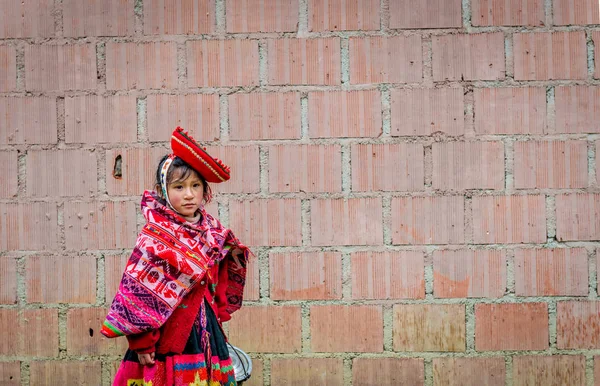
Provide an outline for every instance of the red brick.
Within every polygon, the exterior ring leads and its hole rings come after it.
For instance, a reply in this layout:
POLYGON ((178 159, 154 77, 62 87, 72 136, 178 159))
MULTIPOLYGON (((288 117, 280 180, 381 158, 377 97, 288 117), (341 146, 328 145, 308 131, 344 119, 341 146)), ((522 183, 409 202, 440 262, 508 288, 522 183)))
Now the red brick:
POLYGON ((434 189, 458 191, 468 189, 495 189, 499 190, 504 188, 504 144, 498 141, 492 142, 481 142, 453 142, 433 143, 432 147, 433 157, 433 172, 432 185, 434 189))
POLYGON ((505 303, 501 304, 475 304, 475 343, 477 351, 525 350, 544 350, 548 348, 549 333, 548 328, 548 307, 546 303, 505 303))
POLYGON ((383 315, 381 306, 375 305, 326 305, 324 306, 311 306, 310 310, 311 342, 311 352, 381 352, 383 348, 383 315))
POLYGON ((316 32, 348 30, 380 30, 380 6, 379 1, 375 0, 310 0, 308 7, 308 30, 316 32))
POLYGON ((264 364, 262 359, 252 358, 252 371, 250 379, 249 379, 243 383, 246 386, 263 386, 264 382, 263 371, 264 373, 264 364))
POLYGON ((352 191, 418 191, 424 189, 424 150, 422 144, 412 144, 402 143, 400 144, 362 144, 352 145, 351 150, 352 158, 351 162, 352 168, 352 191))
POLYGON ((243 347, 246 352, 294 353, 301 352, 301 310, 299 306, 245 306, 235 313, 229 324, 229 330, 228 339, 239 347, 243 347))
POLYGON ((101 379, 101 361, 89 361, 77 360, 75 361, 33 361, 30 365, 30 385, 84 385, 96 383, 101 379))
POLYGON ((312 138, 335 137, 378 137, 382 132, 381 96, 379 90, 356 90, 352 91, 317 91, 308 93, 309 135, 312 138))
POLYGON ((269 192, 340 192, 342 179, 341 150, 340 145, 277 145, 269 147, 269 192))
MULTIPOLYGON (((23 355, 56 357, 58 354, 58 337, 59 333, 58 326, 58 317, 56 309, 36 309, 34 310, 22 310, 22 319, 19 319, 20 329, 19 335, 22 335, 22 341, 24 345, 22 351, 18 351, 23 355)), ((12 318, 12 324, 17 319, 12 318)), ((36 384, 32 380, 30 384, 36 384)))
POLYGON ((505 78, 504 33, 496 33, 460 34, 436 36, 432 38, 432 57, 433 77, 434 81, 456 80, 496 80, 505 78))
POLYGON ((54 20, 52 13, 54 6, 54 0, 35 0, 27 1, 13 0, 3 1, 2 15, 0 13, 0 38, 50 37, 55 35, 54 20))
POLYGON ((65 220, 65 236, 67 248, 76 250, 132 248, 135 242, 137 234, 136 225, 136 213, 135 208, 138 203, 128 202, 96 201, 92 202, 73 202, 65 206, 64 212, 65 220))
POLYGON ((513 37, 514 65, 514 80, 545 80, 568 79, 585 79, 587 75, 587 53, 585 31, 566 32, 515 33, 513 37))
MULTIPOLYGON (((596 157, 596 181, 600 181, 600 157, 596 157)), ((600 154, 600 140, 597 140, 595 143, 595 154, 600 154)))
POLYGON ((96 51, 94 43, 72 45, 26 45, 25 50, 25 86, 27 91, 61 91, 95 89, 97 85, 96 51))
POLYGON ((441 351, 464 352, 466 347, 465 320, 465 306, 461 304, 412 304, 408 305, 393 305, 393 345, 394 351, 441 351))
POLYGON ((16 50, 14 46, 0 46, 0 92, 7 92, 16 90, 17 87, 16 82, 17 75, 16 54, 16 50))
POLYGON ((106 254, 105 257, 105 297, 106 303, 110 304, 112 301, 117 291, 127 263, 130 253, 124 253, 122 254, 106 254))
POLYGON ((395 89, 391 91, 391 136, 431 135, 436 132, 444 132, 450 135, 464 135, 464 97, 462 88, 442 88, 440 89, 395 89))
POLYGON ((347 199, 319 199, 311 200, 311 211, 312 245, 317 246, 342 245, 381 245, 383 241, 382 216, 382 203, 381 198, 351 198, 347 199), (365 232, 365 228, 369 228, 369 232, 365 232))
POLYGON ((22 251, 29 250, 33 251, 38 250, 43 251, 56 249, 58 245, 58 214, 56 204, 41 202, 32 202, 28 203, 0 203, 0 250, 5 251, 11 251, 18 250, 22 251))
POLYGON ((108 90, 131 89, 152 89, 177 88, 177 47, 175 42, 118 43, 114 42, 106 42, 106 86, 108 90))
POLYGON ((162 142, 170 141, 172 132, 177 125, 187 130, 198 141, 216 141, 220 138, 219 117, 219 96, 215 94, 194 94, 182 95, 152 94, 147 97, 147 129, 150 142, 162 142))
POLYGON ((137 125, 136 98, 130 95, 112 96, 106 96, 86 95, 88 96, 66 97, 65 102, 65 143, 86 143, 90 144, 103 143, 114 143, 133 142, 137 141, 137 125))
POLYGON ((0 257, 0 304, 16 304, 17 300, 17 265, 16 258, 8 256, 0 257))
POLYGON ((592 301, 568 301, 557 303, 557 347, 561 349, 589 349, 600 348, 600 302, 592 301))
POLYGON ((108 194, 112 196, 119 195, 140 196, 144 190, 153 190, 156 182, 156 172, 160 159, 169 152, 166 148, 159 147, 157 148, 130 148, 110 149, 106 151, 106 158, 105 163, 106 169, 106 187, 108 194), (120 173, 114 174, 117 169, 120 173), (120 169, 115 167, 120 164, 120 169))
POLYGON ((300 127, 301 123, 300 110, 300 95, 297 91, 286 93, 237 93, 229 95, 229 123, 230 139, 235 140, 276 139, 300 139, 300 127))
POLYGON ((83 196, 87 197, 96 195, 98 190, 97 181, 97 162, 95 152, 83 150, 29 150, 27 156, 27 195, 34 197, 59 196, 83 196))
POLYGON ((5 333, 0 341, 0 355, 13 356, 33 356, 54 357, 58 355, 59 334, 58 327, 58 311, 55 309, 0 309, 0 323, 9 333, 5 333))
POLYGON ((545 26, 544 0, 474 0, 472 3, 471 21, 473 26, 545 26))
POLYGON ((352 362, 353 385, 371 385, 386 386, 401 385, 424 386, 424 360, 421 358, 354 358, 352 362))
POLYGON ((126 338, 111 339, 104 337, 100 332, 100 328, 107 314, 107 310, 103 308, 76 308, 67 310, 67 355, 121 355, 128 349, 128 344, 126 338))
POLYGON ((32 256, 27 258, 26 270, 27 302, 34 303, 95 303, 96 297, 96 258, 92 256, 32 256))
MULTIPOLYGON (((561 86, 555 88, 555 100, 556 114, 555 133, 567 133, 571 134, 590 133, 600 133, 600 87, 596 86, 561 86)), ((600 48, 600 39, 598 45, 600 48)))
MULTIPOLYGON (((600 31, 593 31, 591 35, 594 43, 595 48, 596 46, 595 53, 595 63, 600 63, 600 49, 597 48, 600 47, 600 31)), ((595 68, 594 78, 600 78, 600 65, 596 65, 595 68)))
POLYGON ((498 88, 474 88, 475 132, 479 134, 543 134, 546 128, 546 89, 541 87, 503 87, 498 88))
POLYGON ((0 173, 0 198, 10 198, 16 195, 18 191, 18 183, 17 179, 18 175, 18 155, 17 151, 0 151, 0 165, 2 165, 2 169, 0 173))
POLYGON ((231 167, 232 172, 231 179, 224 184, 212 184, 211 187, 214 193, 254 193, 260 191, 259 162, 259 148, 255 145, 250 146, 208 146, 207 150, 211 156, 219 158, 227 165, 231 167))
POLYGON ((218 202, 215 201, 214 198, 213 199, 211 202, 204 206, 207 213, 212 215, 216 218, 218 219, 219 218, 218 211, 218 202))
POLYGON ((600 235, 600 194, 569 194, 565 195, 558 195, 555 200, 556 206, 556 237, 559 241, 574 240, 598 240, 600 235))
POLYGON ((258 246, 297 246, 302 244, 301 229, 301 204, 299 199, 258 199, 249 201, 231 200, 229 206, 230 226, 238 238, 247 245, 258 246), (257 227, 256 224, 266 224, 262 227, 257 227))
POLYGON ((273 359, 271 363, 271 384, 282 385, 294 385, 298 386, 323 385, 340 386, 344 385, 344 375, 343 360, 340 358, 292 358, 290 359, 273 359))
POLYGON ((518 249, 515 253, 515 295, 520 296, 586 296, 588 292, 588 272, 587 253, 584 248, 560 249, 518 249))
POLYGON ((189 35, 209 34, 215 32, 216 22, 216 17, 215 2, 207 0, 172 0, 168 1, 154 0, 149 0, 144 3, 144 34, 149 35, 166 35, 173 34, 180 35, 184 34, 189 35))
POLYGON ((186 45, 188 65, 187 69, 188 83, 189 87, 202 87, 253 86, 259 84, 259 63, 258 40, 232 39, 228 40, 210 40, 188 41, 186 45))
POLYGON ((98 2, 94 0, 64 0, 62 4, 63 16, 63 35, 67 37, 110 36, 125 36, 134 34, 134 0, 114 0, 98 2))
POLYGON ((465 241, 464 228, 464 199, 460 196, 445 196, 441 197, 401 197, 393 198, 391 203, 392 223, 391 229, 392 233, 392 243, 397 244, 461 244, 465 241))
POLYGON ((272 85, 339 85, 341 81, 341 55, 340 40, 337 36, 330 38, 300 39, 285 38, 268 40, 268 82, 272 85))
POLYGON ((21 363, 17 361, 12 362, 0 362, 0 384, 7 386, 21 386, 21 372, 20 367, 21 363))
POLYGON ((453 28, 462 27, 462 9, 460 0, 428 0, 416 2, 408 0, 397 0, 389 2, 390 22, 389 20, 390 28, 394 29, 398 28, 403 29, 430 28, 453 28))
POLYGON ((541 195, 528 195, 516 196, 474 196, 472 202, 473 227, 474 231, 473 240, 476 244, 512 243, 542 243, 546 241, 546 226, 545 197, 541 195))
POLYGON ((337 252, 317 252, 295 253, 270 253, 269 259, 271 300, 314 300, 341 299, 342 293, 342 269, 341 254, 337 252))
POLYGON ((226 3, 227 32, 232 33, 257 32, 294 32, 297 30, 299 10, 298 11, 299 0, 239 0, 234 2, 230 1, 226 3))
POLYGON ((477 297, 498 298, 504 295, 507 282, 506 257, 504 253, 498 250, 437 250, 433 252, 434 286, 434 293, 436 298, 473 298, 477 297))
POLYGON ((422 56, 421 37, 417 35, 406 37, 402 36, 384 37, 377 36, 369 37, 354 37, 349 39, 350 67, 350 83, 355 84, 380 83, 413 83, 422 81, 422 56))
POLYGON ((514 165, 518 165, 515 169, 515 187, 519 189, 546 188, 584 188, 588 185, 587 156, 587 142, 583 141, 530 141, 524 142, 520 141, 515 143, 514 165))
POLYGON ((600 24, 600 4, 594 0, 554 0, 553 7, 554 25, 573 25, 600 24))
POLYGON ((44 144, 57 143, 57 112, 56 99, 44 97, 0 97, 0 144, 44 144))
POLYGON ((513 361, 513 386, 520 386, 539 385, 552 386, 577 385, 582 386, 586 384, 586 361, 584 355, 564 355, 542 356, 537 355, 535 356, 514 356, 513 361))
POLYGON ((351 254, 352 280, 352 299, 423 299, 425 295, 424 262, 423 252, 409 251, 387 251, 385 252, 356 252, 351 254))
POLYGON ((251 258, 248 263, 247 269, 247 273, 243 296, 244 300, 253 301, 259 300, 260 296, 260 277, 259 266, 260 264, 257 258, 251 258))
POLYGON ((498 357, 491 357, 489 358, 433 358, 433 386, 478 386, 482 385, 491 386, 505 386, 506 371, 504 358, 498 357))

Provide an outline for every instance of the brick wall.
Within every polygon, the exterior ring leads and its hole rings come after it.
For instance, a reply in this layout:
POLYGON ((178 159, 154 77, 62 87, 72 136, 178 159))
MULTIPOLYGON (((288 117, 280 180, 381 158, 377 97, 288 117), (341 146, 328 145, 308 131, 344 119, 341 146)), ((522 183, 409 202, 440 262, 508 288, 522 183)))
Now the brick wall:
POLYGON ((257 257, 250 265, 245 306, 228 324, 230 340, 252 354, 255 370, 252 385, 600 385, 600 306, 597 268, 600 264, 600 16, 598 0, 51 0, 5 0, 0 11, 0 371, 2 385, 83 384, 108 385, 127 343, 100 337, 99 329, 142 220, 138 207, 141 191, 150 187, 158 158, 167 151, 169 134, 176 125, 184 126, 234 169, 231 183, 214 188, 218 194, 209 209, 253 248, 257 257))

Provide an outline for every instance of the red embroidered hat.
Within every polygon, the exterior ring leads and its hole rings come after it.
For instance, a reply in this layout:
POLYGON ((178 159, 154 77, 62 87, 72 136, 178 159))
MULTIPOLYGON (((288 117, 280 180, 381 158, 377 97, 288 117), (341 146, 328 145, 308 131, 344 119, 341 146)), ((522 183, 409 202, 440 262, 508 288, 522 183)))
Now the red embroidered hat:
POLYGON ((171 141, 171 147, 174 155, 178 156, 204 177, 207 182, 218 183, 229 180, 230 176, 230 168, 217 158, 211 157, 188 133, 183 131, 182 127, 177 127, 172 134, 171 141))

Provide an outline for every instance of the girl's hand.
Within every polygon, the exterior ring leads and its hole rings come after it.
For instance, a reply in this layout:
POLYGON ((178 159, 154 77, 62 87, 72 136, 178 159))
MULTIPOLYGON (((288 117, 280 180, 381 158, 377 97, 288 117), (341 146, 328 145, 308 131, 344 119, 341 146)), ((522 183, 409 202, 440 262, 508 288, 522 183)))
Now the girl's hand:
POLYGON ((141 364, 146 366, 147 365, 154 365, 154 362, 155 354, 153 351, 152 353, 148 353, 142 354, 143 353, 138 353, 138 359, 140 363, 141 364))
POLYGON ((240 259, 242 257, 243 251, 239 248, 235 247, 231 252, 231 256, 232 256, 235 262, 238 266, 242 266, 240 259))

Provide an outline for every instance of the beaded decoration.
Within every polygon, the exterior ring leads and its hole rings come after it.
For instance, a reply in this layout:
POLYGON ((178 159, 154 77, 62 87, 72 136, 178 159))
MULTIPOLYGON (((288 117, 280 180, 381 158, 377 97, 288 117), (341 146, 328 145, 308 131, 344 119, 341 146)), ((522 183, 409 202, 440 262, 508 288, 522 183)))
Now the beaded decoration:
POLYGON ((170 203, 167 191, 167 179, 168 171, 175 157, 174 153, 169 155, 169 156, 164 162, 162 166, 160 174, 161 180, 161 187, 163 196, 167 202, 170 208, 174 209, 171 203, 170 203))

